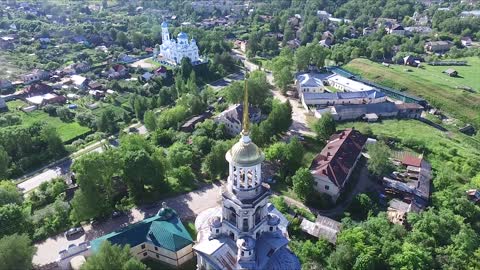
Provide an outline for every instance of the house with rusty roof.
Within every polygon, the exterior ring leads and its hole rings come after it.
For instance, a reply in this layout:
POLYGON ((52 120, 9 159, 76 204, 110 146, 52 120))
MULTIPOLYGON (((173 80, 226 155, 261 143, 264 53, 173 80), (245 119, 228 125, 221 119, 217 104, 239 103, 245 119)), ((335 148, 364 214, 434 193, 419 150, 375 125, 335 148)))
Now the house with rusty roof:
POLYGON ((310 171, 314 178, 314 189, 319 192, 330 196, 334 202, 336 201, 340 195, 349 179, 361 155, 363 149, 368 138, 358 131, 354 129, 349 128, 333 135, 331 137, 327 144, 319 154, 314 159, 310 167, 310 171))
POLYGON ((146 219, 138 223, 129 226, 121 230, 113 232, 91 241, 91 249, 92 253, 98 252, 103 242, 108 241, 112 244, 123 246, 130 245, 130 253, 141 260, 146 259, 151 259, 159 261, 175 267, 180 266, 193 258, 193 241, 189 233, 184 226, 175 211, 164 203, 159 211, 157 215, 146 219))

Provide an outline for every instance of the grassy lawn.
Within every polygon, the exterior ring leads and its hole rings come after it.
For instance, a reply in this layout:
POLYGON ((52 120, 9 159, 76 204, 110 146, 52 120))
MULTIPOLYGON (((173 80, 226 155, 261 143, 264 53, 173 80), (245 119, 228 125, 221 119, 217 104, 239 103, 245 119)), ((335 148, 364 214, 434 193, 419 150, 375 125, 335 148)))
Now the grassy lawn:
POLYGON ((455 166, 463 163, 469 158, 477 157, 480 153, 480 142, 465 135, 460 133, 442 132, 421 122, 414 120, 386 120, 378 123, 352 122, 343 123, 338 126, 339 129, 354 127, 362 132, 369 128, 376 137, 387 137, 396 141, 399 147, 409 149, 419 153, 423 153, 426 158, 432 165, 435 170, 439 170, 446 166, 455 166))
POLYGON ((480 103, 480 79, 478 67, 480 66, 480 58, 473 58, 460 59, 468 61, 469 66, 456 66, 452 67, 444 66, 433 66, 425 65, 421 68, 406 67, 401 65, 392 65, 388 68, 380 64, 364 59, 354 59, 344 67, 346 69, 365 78, 386 86, 405 91, 424 98, 434 106, 439 108, 459 119, 467 123, 474 123, 477 127, 480 126, 480 110, 478 106, 480 103), (449 68, 452 68, 458 71, 460 77, 456 78, 449 77, 441 72, 449 68), (472 93, 456 88, 466 86, 471 87, 478 92, 472 93))
POLYGON ((185 224, 185 226, 187 230, 191 236, 193 240, 196 240, 197 236, 197 233, 194 222, 189 222, 185 224))
POLYGON ((26 112, 16 110, 17 107, 23 107, 28 105, 20 100, 6 102, 10 111, 20 116, 22 120, 22 125, 30 125, 36 122, 40 121, 44 121, 48 123, 54 127, 57 131, 63 142, 68 141, 84 134, 90 131, 90 129, 86 127, 81 126, 76 122, 67 123, 63 122, 57 117, 52 117, 47 114, 41 110, 37 110, 29 113, 24 113, 26 112))

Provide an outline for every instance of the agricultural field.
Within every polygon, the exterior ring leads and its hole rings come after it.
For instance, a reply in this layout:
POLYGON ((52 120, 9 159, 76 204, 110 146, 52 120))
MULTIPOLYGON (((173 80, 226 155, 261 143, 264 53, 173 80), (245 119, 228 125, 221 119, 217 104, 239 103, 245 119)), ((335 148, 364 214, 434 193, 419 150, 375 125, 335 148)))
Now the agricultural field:
POLYGON ((389 68, 366 59, 355 59, 348 63, 344 68, 367 79, 371 80, 377 83, 416 95, 424 98, 432 105, 439 108, 448 114, 466 123, 471 123, 480 128, 480 109, 477 104, 480 104, 480 79, 478 67, 480 66, 480 59, 471 57, 472 58, 458 59, 468 61, 468 66, 430 66, 425 64, 420 68, 408 67, 401 65, 391 65, 389 68), (459 77, 450 77, 441 72, 451 67, 459 72, 459 77), (474 89, 475 93, 472 93, 458 88, 461 87, 468 87, 474 89))
POLYGON ((20 107, 24 107, 28 104, 20 100, 6 102, 10 112, 14 113, 20 116, 22 120, 22 125, 29 125, 39 121, 44 121, 48 123, 54 127, 57 131, 61 138, 63 142, 69 141, 86 133, 90 131, 89 127, 84 127, 76 122, 72 122, 68 123, 62 121, 57 117, 52 117, 48 115, 48 114, 41 110, 37 110, 32 112, 26 113, 17 109, 20 107))

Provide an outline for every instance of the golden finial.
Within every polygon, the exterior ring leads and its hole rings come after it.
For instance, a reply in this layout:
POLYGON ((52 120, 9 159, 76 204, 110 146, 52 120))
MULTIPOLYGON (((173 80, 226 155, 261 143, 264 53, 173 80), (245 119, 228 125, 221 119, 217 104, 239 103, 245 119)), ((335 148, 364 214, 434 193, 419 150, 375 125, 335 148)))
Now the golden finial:
POLYGON ((249 109, 248 102, 248 78, 249 76, 247 71, 246 73, 244 83, 244 92, 243 111, 243 127, 242 134, 244 135, 248 135, 249 131, 249 124, 250 126, 249 119, 249 112, 248 107, 249 109))

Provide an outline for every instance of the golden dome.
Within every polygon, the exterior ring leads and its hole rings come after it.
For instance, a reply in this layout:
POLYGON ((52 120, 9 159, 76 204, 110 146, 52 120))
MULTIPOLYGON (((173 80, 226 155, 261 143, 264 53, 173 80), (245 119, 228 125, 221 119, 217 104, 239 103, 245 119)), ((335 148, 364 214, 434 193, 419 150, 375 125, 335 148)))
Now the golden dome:
POLYGON ((226 154, 226 158, 228 162, 232 163, 236 166, 246 167, 250 167, 258 164, 264 161, 265 157, 264 153, 247 137, 242 137, 239 142, 236 143, 226 154))

